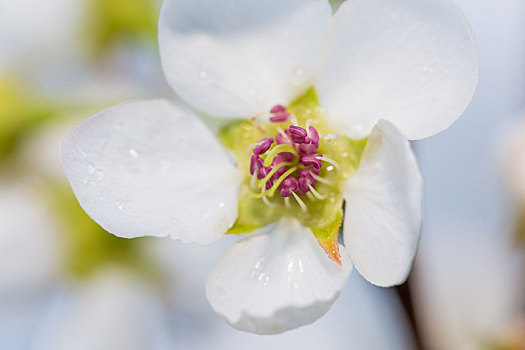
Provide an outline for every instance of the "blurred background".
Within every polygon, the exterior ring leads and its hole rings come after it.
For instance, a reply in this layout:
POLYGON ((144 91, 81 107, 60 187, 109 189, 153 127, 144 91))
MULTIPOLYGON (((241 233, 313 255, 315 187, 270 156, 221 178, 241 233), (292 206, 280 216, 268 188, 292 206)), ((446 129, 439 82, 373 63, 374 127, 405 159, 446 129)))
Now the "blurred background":
POLYGON ((328 313, 314 324, 276 336, 258 336, 239 332, 226 325, 207 303, 204 287, 207 271, 235 238, 230 237, 209 248, 185 246, 167 239, 119 239, 105 232, 81 210, 62 172, 60 144, 72 127, 99 110, 127 99, 153 97, 175 98, 162 77, 156 39, 156 26, 161 0, 0 0, 0 350, 53 349, 127 350, 132 349, 348 349, 525 349, 525 0, 456 0, 474 29, 480 50, 481 68, 478 90, 467 112, 448 130, 427 140, 413 143, 425 182, 425 205, 423 229, 418 255, 409 282, 399 288, 381 289, 368 284, 354 271, 340 297, 328 313))

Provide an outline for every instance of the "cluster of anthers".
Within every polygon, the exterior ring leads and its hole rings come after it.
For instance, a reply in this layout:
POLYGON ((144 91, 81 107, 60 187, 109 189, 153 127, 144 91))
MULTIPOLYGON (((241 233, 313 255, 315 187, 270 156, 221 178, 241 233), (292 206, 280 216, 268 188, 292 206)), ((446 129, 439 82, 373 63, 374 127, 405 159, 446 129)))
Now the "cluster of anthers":
POLYGON ((272 108, 268 116, 271 123, 280 123, 291 121, 290 126, 286 129, 276 128, 278 132, 275 138, 265 138, 250 146, 248 150, 251 155, 250 163, 251 187, 254 191, 254 196, 263 200, 266 205, 273 206, 268 197, 273 198, 278 189, 286 207, 290 208, 290 199, 292 195, 303 211, 307 213, 307 207, 301 196, 306 196, 311 200, 323 200, 327 198, 315 189, 317 181, 329 185, 330 181, 320 176, 323 162, 328 163, 331 170, 340 168, 337 162, 318 152, 320 137, 315 127, 310 124, 310 120, 306 121, 305 128, 300 127, 295 116, 287 111, 285 107, 280 104, 272 108))

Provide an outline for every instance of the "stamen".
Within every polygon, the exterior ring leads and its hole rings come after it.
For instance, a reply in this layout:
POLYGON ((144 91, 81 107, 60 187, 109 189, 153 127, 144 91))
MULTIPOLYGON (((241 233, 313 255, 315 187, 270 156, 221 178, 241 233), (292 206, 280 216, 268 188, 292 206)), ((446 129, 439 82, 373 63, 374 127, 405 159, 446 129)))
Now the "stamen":
POLYGON ((290 202, 290 197, 285 197, 284 199, 285 207, 289 209, 291 207, 290 202))
POLYGON ((298 182, 299 187, 301 195, 309 192, 309 185, 314 185, 315 181, 310 172, 306 170, 302 172, 298 182))
POLYGON ((309 199, 309 200, 314 201, 316 201, 316 199, 311 192, 307 192, 306 194, 309 199))
POLYGON ((307 135, 307 131, 301 127, 293 125, 289 127, 289 131, 293 142, 301 144, 304 142, 307 135))
POLYGON ((269 197, 272 197, 277 189, 284 180, 290 175, 297 170, 297 167, 293 167, 287 171, 277 180, 269 191, 268 194, 269 197))
POLYGON ((284 112, 286 111, 286 107, 283 106, 283 105, 277 104, 279 105, 275 105, 270 111, 270 113, 274 114, 284 112))
MULTIPOLYGON (((322 200, 326 199, 326 196, 322 195, 316 191, 313 187, 314 186, 308 185, 309 188, 311 192, 317 199, 322 200)), ((308 193, 310 193, 309 191, 308 193)))
POLYGON ((276 206, 276 205, 270 202, 266 196, 265 196, 263 197, 262 198, 262 199, 265 205, 270 206, 268 207, 275 208, 276 206))
POLYGON ((287 162, 283 162, 273 167, 273 168, 264 178, 259 180, 259 185, 263 184, 269 181, 272 176, 282 167, 291 165, 292 164, 287 162))
POLYGON ((307 128, 308 132, 308 136, 310 140, 311 143, 317 145, 318 147, 319 141, 319 135, 317 131, 314 127, 311 126, 307 128))
POLYGON ((290 116, 290 114, 288 113, 281 113, 283 114, 278 114, 271 117, 268 119, 272 122, 283 122, 288 120, 290 116))
POLYGON ((262 167, 264 162, 263 161, 258 155, 253 155, 250 160, 250 174, 254 175, 253 174, 258 172, 258 170, 262 167))
POLYGON ((334 165, 337 170, 341 169, 340 168, 339 164, 334 160, 330 158, 323 155, 321 160, 333 165, 334 165))
POLYGON ((294 168, 291 168, 286 172, 274 183, 273 184, 271 188, 266 190, 265 192, 264 189, 264 185, 263 188, 262 188, 264 192, 263 192, 259 194, 253 194, 251 195, 255 198, 261 198, 266 195, 267 196, 272 198, 275 193, 275 192, 282 182, 290 175, 297 170, 297 167, 292 167, 294 168))
POLYGON ((280 132, 282 132, 276 135, 275 139, 278 145, 279 144, 287 144, 292 145, 294 144, 290 136, 290 134, 288 130, 286 131, 282 131, 282 129, 280 129, 280 132))
POLYGON ((266 177, 267 175, 271 170, 269 167, 262 167, 258 169, 258 174, 257 178, 260 180, 266 177))
POLYGON ((298 126, 299 125, 296 117, 294 116, 296 115, 291 114, 290 116, 291 120, 294 125, 294 126, 298 126))
POLYGON ((271 165, 274 159, 278 153, 284 152, 293 153, 295 157, 296 155, 297 157, 297 152, 295 148, 293 146, 286 144, 280 144, 271 149, 269 153, 267 154, 263 164, 267 167, 271 165))
POLYGON ((282 197, 288 197, 290 196, 292 192, 296 191, 298 188, 298 184, 297 180, 292 176, 290 176, 287 178, 282 182, 280 192, 282 197))
POLYGON ((257 143, 256 147, 252 150, 255 155, 259 155, 264 153, 270 148, 274 141, 274 139, 272 138, 265 138, 257 143))
POLYGON ((325 184, 330 185, 332 184, 332 182, 313 173, 311 173, 311 175, 315 180, 325 184))
POLYGON ((292 192, 292 194, 298 203, 304 213, 306 213, 308 212, 307 208, 305 204, 299 197, 295 192, 292 192))
POLYGON ((258 188, 257 183, 257 174, 258 173, 254 172, 251 177, 250 185, 252 189, 256 189, 258 188))
POLYGON ((284 137, 288 137, 283 129, 279 127, 276 128, 279 133, 280 134, 284 137))
POLYGON ((320 160, 314 157, 302 157, 301 162, 301 164, 305 166, 305 167, 312 166, 316 169, 320 169, 322 164, 320 160))

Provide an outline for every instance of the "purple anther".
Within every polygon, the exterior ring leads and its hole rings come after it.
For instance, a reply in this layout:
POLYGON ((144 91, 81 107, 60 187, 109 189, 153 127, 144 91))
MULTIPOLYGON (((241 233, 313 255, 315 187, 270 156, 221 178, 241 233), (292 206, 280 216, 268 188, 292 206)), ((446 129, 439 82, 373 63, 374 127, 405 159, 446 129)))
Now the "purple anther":
POLYGON ((315 169, 320 169, 322 164, 320 160, 316 158, 311 156, 306 156, 308 157, 302 157, 301 160, 301 164, 305 166, 311 166, 315 169))
POLYGON ((263 166, 259 168, 257 175, 258 179, 262 179, 264 178, 270 173, 271 169, 270 167, 265 167, 263 166))
POLYGON ((266 183, 265 187, 267 191, 268 190, 272 188, 274 183, 272 179, 269 179, 266 183))
POLYGON ((293 125, 289 127, 289 131, 293 142, 300 144, 304 142, 307 135, 307 131, 304 129, 300 127, 293 125))
POLYGON ((252 175, 262 167, 264 162, 262 158, 261 158, 257 155, 252 155, 251 159, 250 160, 250 174, 252 175))
POLYGON ((273 122, 283 122, 288 120, 290 116, 290 114, 288 113, 279 113, 269 118, 270 121, 273 122))
POLYGON ((290 193, 297 191, 299 187, 298 186, 298 182, 296 178, 292 176, 288 176, 281 184, 280 187, 280 192, 282 197, 288 197, 292 194, 290 193))
POLYGON ((298 181, 299 192, 302 196, 310 191, 309 185, 314 186, 316 182, 309 171, 303 171, 298 181))
POLYGON ((280 154, 279 152, 277 156, 283 161, 287 162, 291 162, 295 157, 296 156, 292 153, 288 152, 281 152, 280 154))
MULTIPOLYGON (((279 178, 286 172, 287 168, 286 166, 281 166, 283 167, 278 168, 272 177, 273 180, 277 180, 279 178)), ((275 157, 272 163, 273 168, 274 167, 283 162, 283 161, 285 161, 278 157, 275 157)))
POLYGON ((254 148, 253 152, 255 155, 259 155, 265 153, 270 147, 274 141, 274 139, 272 138, 267 138, 260 141, 259 141, 258 145, 254 148))
POLYGON ((286 107, 285 107, 281 105, 277 105, 275 106, 271 109, 270 113, 274 114, 278 113, 281 113, 286 111, 286 107))
POLYGON ((308 136, 310 143, 318 145, 319 143, 319 135, 317 131, 314 127, 310 126, 309 129, 308 136))
POLYGON ((293 145, 293 141, 292 143, 290 132, 287 130, 284 131, 285 135, 284 135, 280 133, 276 135, 275 139, 278 145, 279 144, 286 144, 293 145))
POLYGON ((318 148, 318 144, 310 143, 304 143, 299 145, 299 152, 301 156, 304 156, 311 155, 316 153, 318 148))

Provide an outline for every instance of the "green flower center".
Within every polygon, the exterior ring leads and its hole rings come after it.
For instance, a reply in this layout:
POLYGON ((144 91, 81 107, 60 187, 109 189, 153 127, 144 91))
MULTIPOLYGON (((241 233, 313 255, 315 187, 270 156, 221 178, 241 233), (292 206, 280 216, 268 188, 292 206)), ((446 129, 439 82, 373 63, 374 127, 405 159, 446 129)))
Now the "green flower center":
POLYGON ((231 151, 238 166, 246 175, 240 191, 238 219, 228 233, 233 234, 246 234, 272 223, 278 222, 284 216, 293 217, 305 226, 311 228, 318 241, 332 259, 339 263, 338 236, 343 217, 343 185, 357 170, 367 139, 353 140, 334 131, 328 125, 314 88, 287 107, 277 106, 268 114, 257 115, 250 120, 236 120, 230 122, 220 129, 219 133, 221 141, 231 151))

